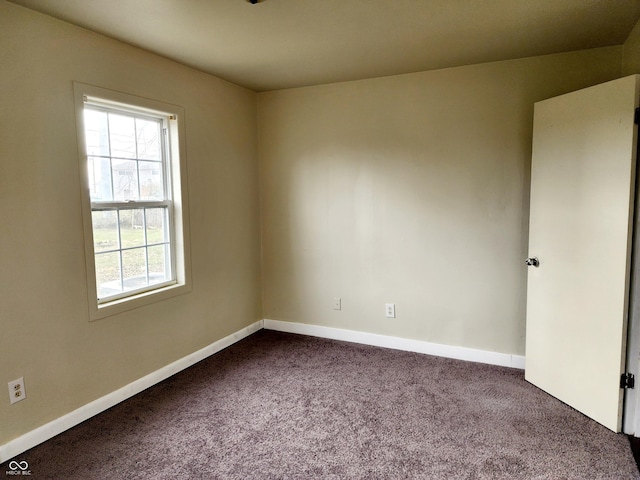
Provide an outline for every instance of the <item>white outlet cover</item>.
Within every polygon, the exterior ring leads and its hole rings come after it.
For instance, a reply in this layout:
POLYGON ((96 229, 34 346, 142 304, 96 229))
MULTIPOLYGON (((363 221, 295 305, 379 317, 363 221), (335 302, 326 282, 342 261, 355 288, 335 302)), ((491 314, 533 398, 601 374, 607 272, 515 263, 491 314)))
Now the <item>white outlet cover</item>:
POLYGON ((334 310, 341 310, 341 298, 337 297, 335 297, 334 300, 334 310))
POLYGON ((24 385, 24 381, 23 377, 19 377, 21 378, 8 382, 8 387, 10 399, 10 404, 13 404, 22 400, 26 399, 26 393, 24 385))
POLYGON ((394 318, 396 317, 395 312, 395 304, 390 303, 386 303, 388 304, 385 304, 385 313, 387 318, 394 318))

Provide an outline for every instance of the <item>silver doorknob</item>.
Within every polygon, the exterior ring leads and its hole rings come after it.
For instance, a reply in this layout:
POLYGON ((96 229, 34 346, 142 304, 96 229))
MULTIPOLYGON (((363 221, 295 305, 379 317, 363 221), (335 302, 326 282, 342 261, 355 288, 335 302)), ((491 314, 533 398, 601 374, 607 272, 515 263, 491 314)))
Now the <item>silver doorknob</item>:
POLYGON ((539 267, 540 263, 537 257, 529 257, 531 258, 527 258, 525 262, 527 266, 530 266, 539 267))

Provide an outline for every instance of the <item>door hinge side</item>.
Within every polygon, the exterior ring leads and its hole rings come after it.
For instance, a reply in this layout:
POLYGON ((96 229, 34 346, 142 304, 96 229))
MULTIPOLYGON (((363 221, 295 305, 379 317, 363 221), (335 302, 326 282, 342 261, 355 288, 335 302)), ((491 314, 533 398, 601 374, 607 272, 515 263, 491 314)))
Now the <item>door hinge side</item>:
POLYGON ((620 382, 620 388, 627 389, 633 389, 635 385, 635 379, 633 374, 629 373, 624 373, 621 375, 620 382))

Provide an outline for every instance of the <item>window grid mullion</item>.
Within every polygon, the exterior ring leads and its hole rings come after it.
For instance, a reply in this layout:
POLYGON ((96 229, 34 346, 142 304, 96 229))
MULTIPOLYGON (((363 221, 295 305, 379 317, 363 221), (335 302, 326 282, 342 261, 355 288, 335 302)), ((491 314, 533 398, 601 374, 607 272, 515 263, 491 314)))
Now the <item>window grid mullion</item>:
POLYGON ((131 247, 117 248, 110 250, 103 250, 94 254, 98 256, 110 253, 121 252, 133 250, 138 249, 144 247, 150 247, 166 245, 164 246, 170 246, 170 242, 167 241, 152 243, 145 245, 139 245, 131 247))
POLYGON ((140 169, 139 159, 138 142, 138 128, 137 123, 138 121, 136 117, 133 117, 134 123, 134 138, 135 154, 137 186, 137 200, 142 198, 141 192, 140 169))
POLYGON ((148 245, 147 228, 147 209, 145 206, 143 209, 142 207, 143 219, 143 233, 144 245, 146 246, 148 245))
POLYGON ((120 210, 117 210, 117 221, 118 243, 119 248, 118 251, 119 256, 120 274, 120 290, 123 291, 124 289, 124 266, 122 256, 122 240, 121 229, 120 214, 120 210))
POLYGON ((168 126, 165 120, 161 121, 158 126, 160 130, 159 133, 161 141, 160 144, 160 152, 162 160, 163 193, 164 200, 171 198, 172 193, 169 189, 171 172, 167 160, 170 150, 169 139, 167 133, 168 126))
POLYGON ((137 194, 137 198, 139 201, 142 197, 141 195, 140 174, 140 164, 137 157, 135 161, 136 165, 136 174, 137 194))
MULTIPOLYGON (((119 156, 115 155, 111 156, 112 155, 108 155, 93 154, 91 157, 107 159, 124 160, 133 160, 132 158, 119 156)), ((139 160, 149 162, 162 163, 162 160, 153 159, 145 158, 139 158, 139 160)))
POLYGON ((134 133, 135 159, 137 160, 139 159, 138 144, 138 134, 137 123, 137 119, 134 115, 132 117, 134 121, 134 133))
POLYGON ((115 199, 115 191, 113 175, 113 160, 112 153, 111 136, 110 119, 110 115, 107 111, 107 141, 109 157, 109 169, 110 189, 111 199, 115 199))
POLYGON ((143 220, 143 238, 145 249, 145 264, 146 282, 148 285, 150 281, 149 272, 149 254, 148 249, 147 226, 147 221, 146 208, 142 208, 143 220))

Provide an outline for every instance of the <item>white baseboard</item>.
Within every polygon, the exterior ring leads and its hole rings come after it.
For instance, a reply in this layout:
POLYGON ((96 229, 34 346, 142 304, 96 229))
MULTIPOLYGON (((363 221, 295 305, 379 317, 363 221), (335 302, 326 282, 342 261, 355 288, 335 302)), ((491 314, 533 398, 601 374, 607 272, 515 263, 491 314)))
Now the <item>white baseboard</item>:
POLYGON ((463 347, 439 344, 422 341, 342 329, 337 328, 265 319, 264 324, 265 329, 306 335, 382 347, 406 351, 439 356, 449 358, 508 367, 519 369, 524 369, 525 363, 525 356, 500 353, 463 347))
POLYGON ((216 353, 263 328, 263 321, 260 320, 199 350, 184 357, 100 398, 0 446, 0 463, 4 462, 104 411, 179 372, 216 353))

